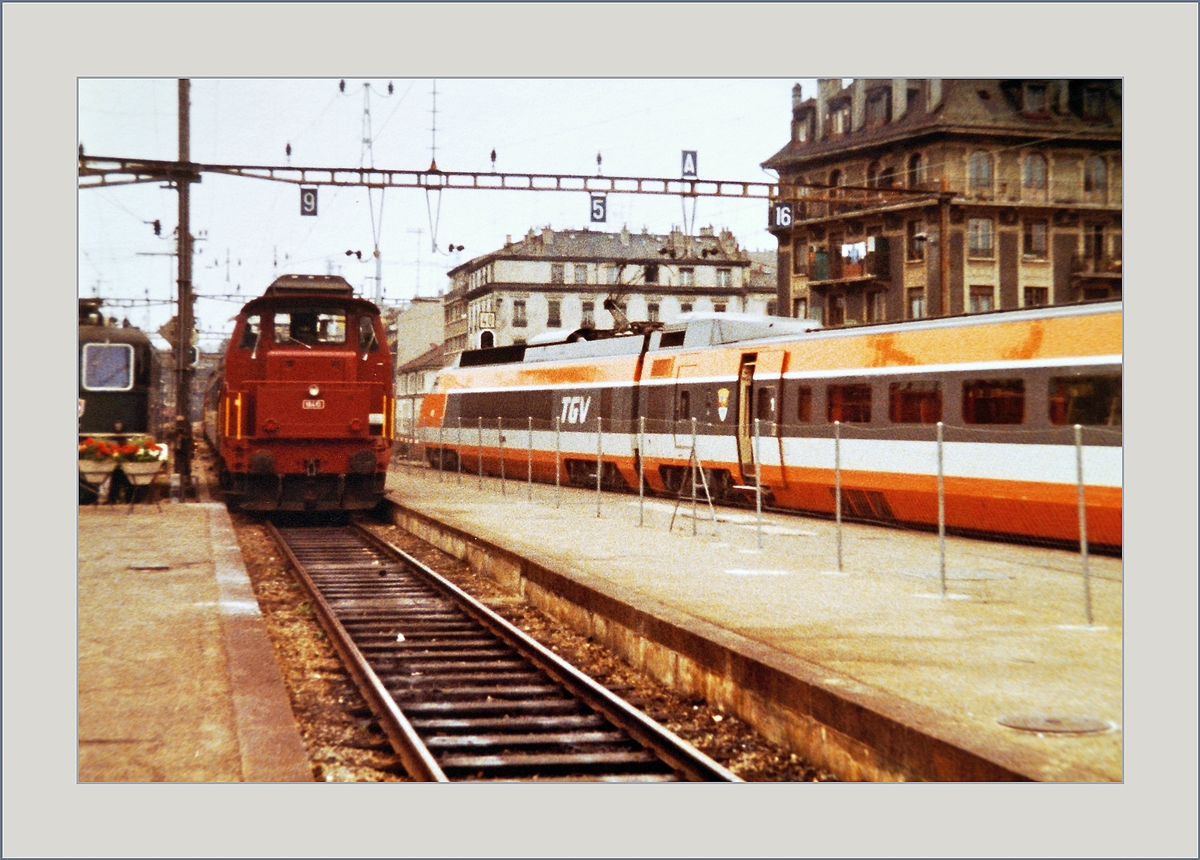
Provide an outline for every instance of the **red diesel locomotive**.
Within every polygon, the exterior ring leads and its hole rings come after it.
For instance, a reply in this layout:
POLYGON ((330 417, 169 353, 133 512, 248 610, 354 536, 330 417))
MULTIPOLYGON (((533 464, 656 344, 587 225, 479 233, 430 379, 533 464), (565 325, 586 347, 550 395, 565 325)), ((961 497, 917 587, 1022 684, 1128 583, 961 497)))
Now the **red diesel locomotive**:
POLYGON ((206 393, 204 413, 205 435, 217 456, 221 486, 231 506, 254 511, 320 511, 369 509, 381 502, 393 441, 392 361, 378 307, 354 295, 350 284, 338 276, 288 275, 277 278, 260 297, 246 304, 240 311, 227 350, 206 393))

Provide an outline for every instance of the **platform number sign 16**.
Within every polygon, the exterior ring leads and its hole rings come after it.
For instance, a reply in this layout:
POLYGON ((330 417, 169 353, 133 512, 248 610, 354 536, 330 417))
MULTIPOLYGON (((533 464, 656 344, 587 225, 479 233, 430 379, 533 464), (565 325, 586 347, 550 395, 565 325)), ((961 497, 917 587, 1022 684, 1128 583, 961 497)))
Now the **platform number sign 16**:
POLYGON ((792 226, 793 222, 793 206, 791 202, 777 201, 772 204, 770 219, 770 228, 788 228, 792 226))
POLYGON ((300 210, 301 216, 316 216, 318 213, 318 189, 314 187, 306 188, 301 187, 300 210))
POLYGON ((590 202, 591 200, 590 218, 591 222, 606 222, 606 195, 591 195, 590 202))

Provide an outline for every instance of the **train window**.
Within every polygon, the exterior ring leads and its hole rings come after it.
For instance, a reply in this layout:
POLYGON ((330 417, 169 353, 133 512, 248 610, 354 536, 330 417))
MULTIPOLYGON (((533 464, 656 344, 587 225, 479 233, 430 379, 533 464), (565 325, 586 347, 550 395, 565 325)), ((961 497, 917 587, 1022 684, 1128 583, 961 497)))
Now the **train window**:
POLYGON ((1025 385, 1022 379, 989 379, 966 381, 963 386, 963 420, 969 424, 1022 424, 1024 416, 1025 385))
POLYGON ((81 372, 83 389, 95 391, 127 391, 133 387, 134 362, 134 349, 130 344, 92 343, 84 345, 81 372))
POLYGON ((677 421, 683 421, 690 420, 691 416, 690 401, 690 391, 683 390, 678 392, 676 407, 676 415, 675 417, 677 421))
POLYGON ((245 324, 239 344, 239 348, 254 350, 257 346, 261 328, 261 323, 259 315, 255 314, 248 317, 245 324))
POLYGON ((835 384, 827 387, 827 416, 830 423, 837 421, 848 423, 866 423, 871 421, 871 386, 867 384, 835 384))
POLYGON ((295 309, 276 311, 274 319, 274 341, 279 344, 288 343, 296 343, 306 346, 318 344, 341 344, 346 342, 346 314, 342 308, 299 308, 295 309))
POLYGON ((359 324, 359 351, 364 352, 374 352, 379 350, 380 344, 376 336, 373 319, 369 317, 360 317, 359 324))
POLYGON ((942 396, 940 384, 936 382, 899 382, 889 384, 889 418, 894 423, 934 424, 942 419, 942 396))
POLYGON ((812 389, 807 386, 802 386, 797 391, 797 410, 796 415, 798 423, 807 423, 811 421, 812 401, 812 389))
POLYGON ((776 391, 774 386, 766 386, 757 389, 757 402, 755 418, 765 421, 774 421, 776 409, 776 391))
POLYGON ((1069 377, 1051 377, 1049 389, 1049 420, 1052 425, 1121 426, 1121 396, 1122 380, 1120 376, 1073 376, 1069 377))

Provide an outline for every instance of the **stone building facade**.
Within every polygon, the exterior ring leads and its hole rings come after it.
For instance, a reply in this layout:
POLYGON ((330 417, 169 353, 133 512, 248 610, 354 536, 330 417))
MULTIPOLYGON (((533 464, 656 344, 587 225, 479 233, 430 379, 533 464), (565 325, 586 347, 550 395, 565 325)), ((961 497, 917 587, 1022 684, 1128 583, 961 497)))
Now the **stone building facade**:
POLYGON ((834 325, 946 315, 1121 297, 1122 240, 1121 82, 1112 80, 1018 80, 858 79, 844 87, 840 79, 821 79, 816 96, 805 99, 799 85, 793 90, 791 142, 762 164, 779 172, 781 193, 773 203, 770 229, 779 242, 777 296, 782 312, 834 325))
POLYGON ((444 299, 446 362, 465 350, 526 343, 551 331, 566 334, 585 327, 606 328, 613 326, 612 315, 603 308, 606 297, 618 302, 629 321, 669 321, 682 313, 697 311, 773 313, 775 309, 775 281, 763 276, 767 266, 740 247, 732 233, 703 227, 697 237, 676 231, 668 235, 584 230, 555 231, 548 228, 530 232, 519 242, 506 241, 504 248, 474 259, 450 271, 451 287, 444 299))

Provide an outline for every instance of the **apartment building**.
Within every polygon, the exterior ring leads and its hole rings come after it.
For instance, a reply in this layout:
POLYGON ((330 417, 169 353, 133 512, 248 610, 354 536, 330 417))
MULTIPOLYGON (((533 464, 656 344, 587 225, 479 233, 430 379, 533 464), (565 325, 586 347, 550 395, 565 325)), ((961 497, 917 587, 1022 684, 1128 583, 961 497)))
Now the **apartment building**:
POLYGON ((820 79, 815 97, 805 98, 799 84, 793 90, 791 141, 762 165, 780 173, 780 194, 773 204, 771 230, 778 240, 777 300, 784 313, 817 319, 829 326, 1121 297, 1122 245, 1121 81, 1114 80, 1047 80, 857 79, 845 87, 840 79, 820 79))
POLYGON ((742 249, 730 231, 703 227, 695 237, 677 230, 667 235, 623 231, 612 233, 584 229, 556 231, 547 227, 513 243, 510 238, 500 250, 476 258, 448 272, 452 284, 444 300, 446 362, 464 350, 526 343, 551 331, 566 334, 581 328, 607 328, 613 325, 612 315, 604 309, 605 299, 612 298, 630 321, 669 321, 680 314, 695 311, 774 313, 776 280, 762 276, 767 265, 742 249))

